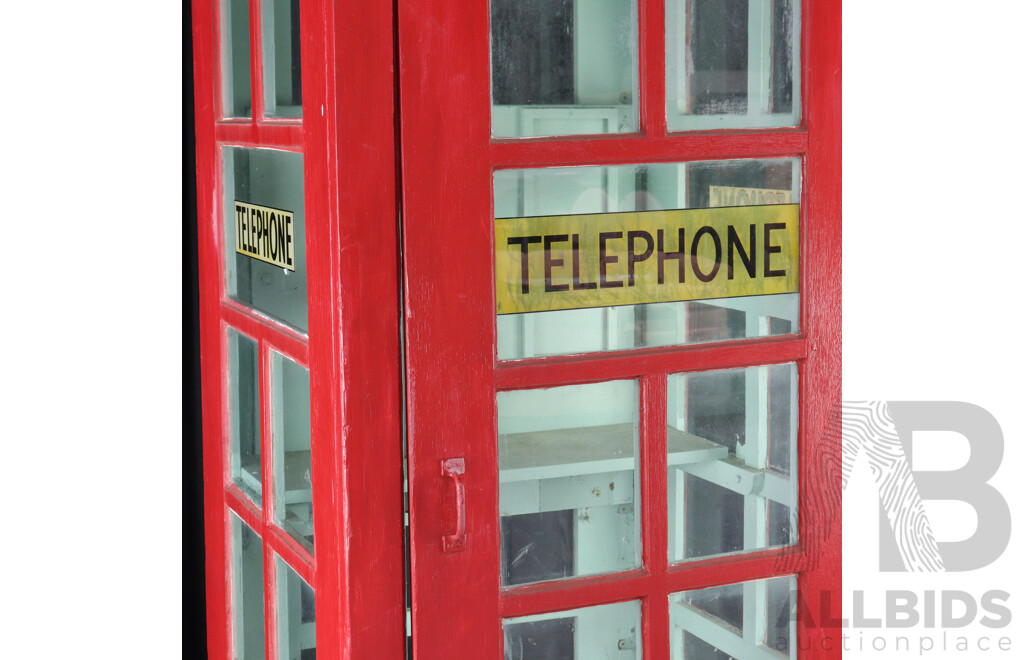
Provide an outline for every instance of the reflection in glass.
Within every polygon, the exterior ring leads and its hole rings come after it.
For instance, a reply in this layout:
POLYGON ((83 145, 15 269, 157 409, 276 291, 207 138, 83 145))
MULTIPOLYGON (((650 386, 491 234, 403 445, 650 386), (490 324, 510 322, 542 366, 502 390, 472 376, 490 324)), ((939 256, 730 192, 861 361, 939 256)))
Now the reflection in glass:
POLYGON ((748 107, 747 79, 748 75, 748 31, 749 27, 748 0, 693 0, 689 5, 691 30, 690 59, 693 69, 690 79, 690 114, 746 114, 748 107))
POLYGON ((277 655, 280 660, 314 660, 316 651, 315 621, 315 592, 282 558, 276 557, 277 602, 276 608, 277 626, 277 655))
POLYGON ((636 50, 637 32, 636 3, 629 0, 491 0, 492 128, 494 137, 519 137, 633 132, 638 128, 636 116, 637 77, 636 50))
POLYGON ((231 479, 256 505, 261 506, 261 446, 260 435, 258 346, 255 341, 229 328, 228 335, 230 412, 229 410, 230 466, 231 479))
POLYGON ((795 577, 786 576, 682 592, 670 596, 671 646, 671 657, 680 660, 756 660, 769 657, 796 658, 796 617, 792 614, 797 586, 795 577))
POLYGON ((669 0, 666 4, 666 56, 668 119, 668 130, 796 126, 799 121, 799 4, 789 0, 669 0))
POLYGON ((641 638, 641 610, 639 600, 503 620, 504 644, 504 660, 589 660, 597 658, 614 658, 618 660, 638 660, 642 659, 641 638))
POLYGON ((272 353, 272 372, 274 475, 273 483, 275 520, 294 537, 312 550, 314 537, 313 522, 310 428, 309 370, 277 353, 272 353))
POLYGON ((230 516, 232 559, 231 563, 233 628, 233 659, 238 660, 256 660, 265 658, 264 606, 263 544, 259 535, 232 512, 230 516))
POLYGON ((264 98, 265 114, 269 117, 281 117, 294 118, 301 117, 301 72, 299 0, 263 0, 261 7, 264 98))
MULTIPOLYGON (((800 160, 791 158, 616 166, 498 170, 494 176, 495 217, 503 218, 583 214, 798 203, 800 199, 800 160)), ((799 333, 799 293, 692 301, 499 315, 497 319, 497 352, 500 360, 708 342, 799 333)))
POLYGON ((223 99, 223 113, 229 117, 251 117, 252 112, 250 55, 249 0, 224 0, 221 4, 221 41, 222 53, 221 80, 223 99))
POLYGON ((796 543, 797 483, 789 470, 796 466, 797 373, 795 363, 669 376, 668 390, 669 458, 669 551, 672 562, 755 550, 796 543), (671 441, 674 435, 709 448, 704 454, 672 455, 671 441), (779 470, 779 463, 785 464, 786 471, 779 470))
POLYGON ((223 151, 225 262, 228 294, 232 299, 304 331, 308 328, 303 171, 303 154, 279 150, 225 147, 223 151), (236 224, 235 201, 287 211, 293 214, 293 271, 236 251, 236 224))
POLYGON ((632 569, 639 565, 637 466, 636 458, 638 393, 635 380, 497 393, 503 586, 632 569))

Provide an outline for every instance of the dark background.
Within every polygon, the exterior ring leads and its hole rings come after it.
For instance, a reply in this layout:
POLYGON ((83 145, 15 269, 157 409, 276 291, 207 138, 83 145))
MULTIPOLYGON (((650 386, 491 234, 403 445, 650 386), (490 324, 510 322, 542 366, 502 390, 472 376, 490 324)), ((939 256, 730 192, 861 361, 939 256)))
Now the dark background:
POLYGON ((182 91, 183 178, 182 259, 182 501, 182 658, 206 659, 204 558, 201 419, 199 361, 198 286, 194 111, 191 17, 190 3, 183 4, 182 91))

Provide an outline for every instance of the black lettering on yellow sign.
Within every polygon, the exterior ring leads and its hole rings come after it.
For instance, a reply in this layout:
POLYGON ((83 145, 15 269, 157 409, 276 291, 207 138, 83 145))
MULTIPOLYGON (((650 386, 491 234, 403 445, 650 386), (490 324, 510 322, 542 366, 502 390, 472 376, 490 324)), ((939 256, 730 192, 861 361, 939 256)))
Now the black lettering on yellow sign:
MULTIPOLYGON (((722 262, 723 251, 721 238, 713 227, 703 226, 698 229, 688 251, 665 251, 663 230, 658 230, 658 284, 665 284, 664 261, 671 259, 678 259, 678 283, 685 283, 684 255, 688 255, 692 271, 702 282, 710 282, 717 276, 722 262), (698 246, 705 235, 709 237, 714 247, 714 257, 710 263, 710 272, 704 272, 699 256, 698 246)), ((553 269, 564 266, 564 259, 553 256, 552 245, 571 240, 567 234, 508 237, 508 244, 519 246, 521 254, 521 290, 524 295, 530 293, 530 244, 543 242, 544 292, 570 291, 570 284, 553 284, 553 269)), ((622 232, 599 233, 600 284, 580 281, 579 251, 580 234, 572 234, 573 258, 573 276, 571 290, 622 287, 623 281, 608 279, 607 266, 619 261, 610 246, 611 239, 622 239, 622 232)), ((745 246, 734 225, 727 226, 727 279, 732 280, 735 276, 735 256, 739 258, 749 278, 757 278, 757 225, 751 224, 749 228, 749 238, 745 246)), ((629 231, 626 253, 628 286, 636 286, 636 264, 648 260, 653 252, 653 239, 647 231, 629 231), (635 251, 635 241, 642 238, 647 245, 640 254, 635 251)), ((773 243, 772 232, 785 229, 786 223, 768 223, 763 226, 764 235, 762 260, 764 277, 785 277, 787 270, 771 268, 771 255, 782 251, 782 247, 773 243)), ((679 228, 679 246, 685 245, 685 229, 679 228)))
POLYGON ((234 201, 236 252, 276 265, 291 271, 295 271, 294 254, 293 214, 289 211, 250 204, 245 202, 234 201))
POLYGON ((496 220, 496 290, 498 314, 797 292, 798 288, 799 214, 797 205, 766 206, 500 219, 496 220))

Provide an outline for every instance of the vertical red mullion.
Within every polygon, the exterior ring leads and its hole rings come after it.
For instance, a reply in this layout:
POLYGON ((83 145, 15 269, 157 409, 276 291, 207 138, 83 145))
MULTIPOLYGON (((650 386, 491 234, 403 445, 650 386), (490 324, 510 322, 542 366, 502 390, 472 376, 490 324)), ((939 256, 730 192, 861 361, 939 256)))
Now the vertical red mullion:
POLYGON ((800 42, 800 57, 798 62, 794 62, 794 66, 800 66, 800 78, 801 126, 809 127, 810 103, 813 95, 810 89, 811 74, 809 76, 809 69, 811 41, 810 36, 811 31, 809 27, 811 22, 813 0, 800 0, 800 32, 799 36, 800 42))
MULTIPOLYGON (((212 20, 212 26, 210 30, 212 37, 212 56, 210 60, 213 84, 214 83, 212 99, 214 115, 214 119, 220 119, 225 116, 223 100, 223 55, 222 0, 211 0, 209 8, 212 20)), ((195 49, 192 56, 197 57, 195 49)), ((194 13, 197 8, 193 6, 194 13)), ((198 123, 198 116, 195 121, 198 123)), ((195 62, 200 62, 197 58, 195 62)))
POLYGON ((206 553, 207 625, 207 644, 210 657, 219 660, 228 657, 230 633, 230 604, 229 593, 227 504, 225 500, 223 447, 224 435, 223 385, 224 340, 219 313, 221 295, 216 227, 218 176, 214 128, 219 108, 217 80, 219 36, 215 36, 219 24, 214 21, 220 16, 208 0, 193 0, 193 55, 195 98, 196 163, 200 313, 200 334, 203 428, 204 516, 206 553))
MULTIPOLYGON (((804 165, 807 178, 804 215, 805 277, 802 292, 805 329, 809 345, 808 355, 800 370, 801 423, 799 457, 800 492, 799 535, 809 559, 798 580, 809 610, 819 624, 821 613, 830 609, 835 619, 841 610, 841 425, 830 417, 842 398, 841 377, 841 78, 842 14, 840 2, 803 0, 803 77, 805 120, 808 131, 808 148, 804 165)), ((798 623, 798 643, 806 648, 801 658, 841 658, 841 647, 835 642, 841 630, 798 623), (831 648, 825 648, 829 636, 833 639, 831 648)))
POLYGON ((664 0, 639 0, 639 98, 640 129, 647 137, 661 137, 667 133, 665 58, 665 21, 664 0))
MULTIPOLYGON (((344 508, 337 544, 343 551, 344 617, 335 636, 342 637, 344 655, 324 655, 331 658, 402 660, 406 653, 402 453, 402 394, 398 211, 396 144, 395 4, 388 0, 369 3, 326 2, 332 47, 327 60, 324 87, 329 104, 326 117, 331 178, 330 193, 331 212, 336 221, 331 255, 334 296, 321 302, 341 310, 332 329, 333 357, 337 360, 333 380, 339 386, 335 400, 340 407, 336 437, 341 460, 327 466, 342 474, 337 478, 344 508)), ((318 564, 317 578, 324 564, 339 562, 337 553, 318 564)), ((322 103, 307 115, 324 114, 322 103)), ((445 30, 455 29, 455 22, 442 21, 445 30)), ((475 3, 463 3, 463 12, 475 3)), ((490 104, 483 107, 485 121, 490 104)))
POLYGON ((264 590, 265 660, 274 660, 281 655, 277 652, 276 573, 276 567, 275 554, 268 540, 267 528, 265 526, 263 536, 264 590))
POLYGON ((316 649, 324 658, 350 659, 352 628, 346 587, 349 568, 346 544, 347 496, 345 461, 342 433, 341 389, 347 376, 340 367, 340 274, 336 258, 340 252, 337 189, 336 135, 332 119, 336 116, 336 88, 331 75, 336 59, 334 3, 326 0, 303 0, 300 4, 300 33, 303 121, 304 174, 307 245, 319 247, 308 250, 310 412, 315 545, 313 587, 316 599, 316 649))
POLYGON ((273 478, 273 450, 272 385, 272 369, 267 342, 261 331, 258 343, 259 403, 260 417, 262 528, 259 532, 263 542, 264 568, 264 617, 266 648, 266 660, 273 660, 275 651, 276 628, 274 624, 275 594, 273 558, 274 554, 268 541, 270 527, 273 525, 274 507, 273 478))
POLYGON ((314 525, 315 537, 313 589, 316 601, 316 649, 326 658, 347 658, 346 629, 350 628, 344 584, 348 569, 344 543, 345 477, 341 468, 343 459, 338 430, 340 426, 339 388, 344 377, 337 365, 337 343, 339 284, 333 256, 338 251, 336 206, 333 202, 337 176, 333 160, 335 137, 329 118, 335 115, 335 91, 329 75, 335 60, 335 45, 332 28, 334 4, 321 0, 300 1, 300 36, 303 119, 304 185, 307 245, 320 245, 320 249, 307 249, 308 261, 310 409, 314 525), (320 113, 307 111, 320 106, 320 113))
POLYGON ((271 389, 270 384, 271 372, 268 343, 261 332, 258 341, 258 366, 259 380, 258 387, 260 423, 260 439, 261 487, 262 498, 261 506, 263 526, 271 525, 273 521, 273 501, 271 471, 273 467, 271 451, 272 436, 271 401, 271 389))
MULTIPOLYGON (((663 374, 643 376, 640 380, 640 442, 641 518, 644 567, 653 575, 664 575, 667 569, 668 542, 667 473, 667 376, 663 374)), ((642 615, 642 645, 644 657, 660 660, 667 660, 669 656, 669 618, 667 593, 659 587, 647 593, 643 600, 642 615)), ((654 584, 662 584, 657 579, 654 584)))
POLYGON ((263 72, 261 7, 261 0, 250 0, 250 58, 252 93, 252 114, 253 124, 257 123, 264 118, 263 72))

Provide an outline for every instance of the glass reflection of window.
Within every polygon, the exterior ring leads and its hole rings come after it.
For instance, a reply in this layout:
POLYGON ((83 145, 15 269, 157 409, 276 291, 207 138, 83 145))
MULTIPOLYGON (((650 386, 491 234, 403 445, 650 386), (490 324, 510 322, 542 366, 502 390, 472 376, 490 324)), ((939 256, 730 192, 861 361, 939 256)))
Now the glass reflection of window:
POLYGON ((297 118, 302 116, 301 65, 299 18, 299 0, 264 0, 261 7, 264 99, 265 113, 268 117, 297 118))
POLYGON ((311 460, 310 405, 310 391, 309 370, 279 354, 272 353, 272 376, 274 469, 273 490, 275 499, 274 512, 276 521, 290 534, 312 551, 314 541, 311 460))
POLYGON ((250 117, 252 112, 250 55, 249 6, 248 0, 222 0, 220 8, 222 64, 220 69, 221 77, 223 112, 226 117, 250 117))
POLYGON ((789 0, 670 0, 666 5, 666 74, 669 130, 703 130, 717 128, 756 128, 793 126, 799 124, 799 4, 789 0))
POLYGON ((637 128, 636 3, 629 0, 491 0, 492 133, 496 138, 636 132, 637 128))
POLYGON ((278 622, 277 635, 278 659, 283 660, 314 660, 316 652, 315 592, 285 561, 276 556, 276 595, 277 601, 275 612, 278 622))
POLYGON ((616 660, 636 660, 643 657, 641 635, 641 609, 639 600, 616 603, 503 620, 504 646, 504 660, 586 660, 612 657, 616 660))
POLYGON ((640 564, 637 458, 638 392, 635 380, 598 383, 498 393, 498 440, 503 586, 628 570, 640 564))
POLYGON ((770 658, 780 660, 796 658, 796 618, 793 614, 796 579, 790 575, 766 579, 686 591, 670 595, 671 657, 677 660, 766 660, 770 658))
POLYGON ((792 544, 797 540, 797 483, 790 472, 796 464, 797 371, 794 363, 669 376, 668 389, 668 426, 669 552, 672 562, 742 552, 792 544))
POLYGON ((231 562, 233 633, 233 657, 237 660, 264 660, 266 643, 264 621, 264 580, 263 543, 259 535, 232 512, 230 516, 231 542, 231 562))
POLYGON ((262 506, 261 493, 261 440, 259 406, 259 363, 257 342, 232 329, 228 329, 229 381, 229 411, 230 473, 231 479, 257 506, 262 506))

